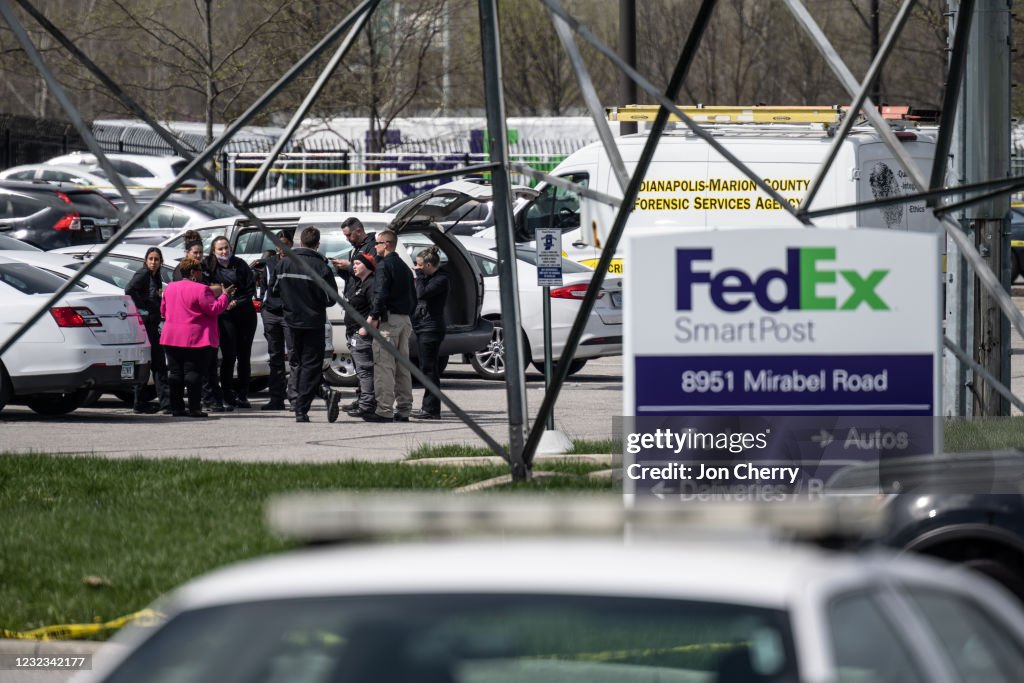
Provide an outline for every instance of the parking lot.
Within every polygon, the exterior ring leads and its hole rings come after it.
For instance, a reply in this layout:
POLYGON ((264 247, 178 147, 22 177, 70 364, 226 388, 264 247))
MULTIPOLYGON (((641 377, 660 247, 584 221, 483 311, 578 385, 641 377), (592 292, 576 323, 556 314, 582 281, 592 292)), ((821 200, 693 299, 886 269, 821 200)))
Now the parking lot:
MULTIPOLYGON (((115 457, 195 457, 254 462, 263 461, 322 462, 357 459, 391 461, 400 460, 421 444, 450 444, 485 445, 475 433, 444 408, 442 420, 381 425, 350 418, 343 413, 335 424, 327 423, 324 400, 315 401, 308 424, 296 424, 290 412, 263 412, 258 409, 267 399, 266 393, 255 396, 252 409, 213 415, 205 420, 133 414, 130 408, 108 395, 97 404, 58 418, 42 418, 23 406, 7 406, 0 415, 3 433, 2 450, 13 452, 83 453, 115 457)), ((556 427, 572 439, 611 439, 613 416, 622 413, 622 357, 594 359, 562 389, 556 413, 556 427)), ((452 363, 443 377, 443 389, 501 444, 508 441, 505 383, 481 381, 469 365, 452 363)), ((527 372, 527 403, 533 415, 543 399, 543 377, 535 372, 527 372)), ((352 399, 352 390, 344 390, 343 404, 352 399)), ((423 390, 415 388, 417 406, 423 390)))

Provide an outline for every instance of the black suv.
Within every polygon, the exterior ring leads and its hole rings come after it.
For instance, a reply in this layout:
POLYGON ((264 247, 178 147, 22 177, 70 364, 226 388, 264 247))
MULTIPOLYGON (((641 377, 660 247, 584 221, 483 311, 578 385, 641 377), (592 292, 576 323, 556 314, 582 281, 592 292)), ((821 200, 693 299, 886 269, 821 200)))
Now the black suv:
POLYGON ((1024 451, 1004 450, 895 458, 884 462, 853 465, 837 473, 828 483, 829 492, 875 495, 886 516, 883 527, 871 541, 893 548, 908 550, 964 565, 994 578, 1024 602, 1024 451))
POLYGON ((98 192, 68 184, 53 184, 41 182, 0 181, 0 233, 23 241, 45 250, 82 244, 104 243, 117 229, 119 224, 117 208, 98 192))

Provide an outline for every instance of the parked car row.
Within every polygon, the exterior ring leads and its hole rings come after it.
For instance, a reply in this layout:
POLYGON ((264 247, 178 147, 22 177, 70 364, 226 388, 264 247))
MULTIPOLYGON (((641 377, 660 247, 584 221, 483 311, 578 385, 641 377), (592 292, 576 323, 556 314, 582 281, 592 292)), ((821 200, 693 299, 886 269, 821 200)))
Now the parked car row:
MULTIPOLYGON (((411 264, 418 250, 430 245, 438 246, 453 285, 446 312, 449 326, 441 354, 445 366, 449 356, 461 356, 485 379, 504 380, 504 335, 497 275, 499 271, 494 243, 463 236, 493 223, 492 189, 485 183, 464 180, 447 183, 402 204, 395 213, 364 213, 259 211, 256 215, 273 233, 282 230, 293 236, 304 227, 319 227, 322 235, 320 251, 329 258, 349 253, 350 246, 340 231, 340 223, 351 214, 361 219, 369 233, 389 227, 399 232, 400 256, 411 264)), ((141 267, 146 245, 157 244, 166 249, 181 250, 184 230, 197 229, 207 249, 217 235, 227 236, 236 255, 252 263, 274 246, 255 223, 237 213, 233 207, 200 199, 176 196, 156 207, 106 261, 133 270, 141 267)), ((33 227, 7 233, 44 249, 58 248, 86 259, 94 246, 108 238, 128 213, 120 198, 108 199, 91 189, 12 181, 8 202, 23 202, 18 193, 51 196, 33 218, 33 227), (90 197, 104 218, 87 216, 85 197, 90 197), (63 209, 73 196, 77 212, 72 215, 63 209)), ((621 354, 621 281, 613 278, 606 283, 570 371, 577 372, 589 358, 621 354)), ((539 369, 543 367, 543 322, 532 252, 522 248, 517 253, 526 359, 539 369)), ((564 261, 565 286, 552 291, 553 353, 560 354, 592 271, 570 261, 564 261)), ((345 342, 343 310, 335 305, 329 311, 335 353, 325 376, 336 386, 353 386, 356 380, 345 342)), ((43 164, 55 168, 85 168, 90 155, 76 155, 57 164, 43 164)), ((535 194, 528 188, 518 188, 517 202, 522 204, 535 194)), ((265 374, 262 356, 254 368, 254 376, 265 374)), ((266 343, 257 333, 257 346, 266 343)), ((415 338, 410 352, 416 354, 415 338)))
MULTIPOLYGON (((67 293, 14 344, 0 358, 0 410, 9 403, 21 402, 42 415, 57 415, 73 411, 83 403, 91 391, 130 391, 135 384, 148 379, 151 351, 142 321, 130 297, 103 289, 102 280, 91 280, 67 293)), ((30 316, 67 281, 52 269, 43 269, 0 253, 0 342, 4 342, 28 321, 30 316)), ((34 252, 8 252, 35 257, 34 252)))

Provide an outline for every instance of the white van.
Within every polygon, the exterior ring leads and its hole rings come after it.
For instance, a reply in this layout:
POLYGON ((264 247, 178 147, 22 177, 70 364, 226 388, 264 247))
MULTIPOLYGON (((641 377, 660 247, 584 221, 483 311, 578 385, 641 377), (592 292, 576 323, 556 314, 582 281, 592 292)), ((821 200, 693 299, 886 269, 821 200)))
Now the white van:
MULTIPOLYGON (((776 227, 799 224, 796 219, 703 140, 681 124, 670 124, 659 144, 626 226, 677 228, 723 225, 776 227)), ((794 206, 801 203, 834 139, 831 131, 819 124, 724 124, 711 127, 712 135, 794 206)), ((816 209, 854 204, 884 197, 913 193, 918 191, 873 129, 855 127, 842 145, 812 205, 816 209)), ((569 258, 594 267, 601 253, 592 236, 581 234, 581 202, 575 193, 546 184, 537 198, 516 214, 517 240, 530 242, 538 227, 557 227, 563 229, 563 248, 569 258)), ((920 201, 814 219, 815 225, 822 228, 874 227, 929 232, 938 231, 938 222, 920 201)), ((623 195, 603 146, 595 142, 570 155, 550 173, 617 198, 623 195)), ((897 130, 898 138, 921 169, 929 173, 935 148, 934 134, 917 129, 897 130)), ((644 133, 615 138, 628 174, 634 171, 648 136, 644 133)), ((610 208, 590 214, 582 220, 597 234, 597 243, 610 230, 614 212, 610 208)), ((622 261, 616 258, 609 272, 622 274, 622 261)))

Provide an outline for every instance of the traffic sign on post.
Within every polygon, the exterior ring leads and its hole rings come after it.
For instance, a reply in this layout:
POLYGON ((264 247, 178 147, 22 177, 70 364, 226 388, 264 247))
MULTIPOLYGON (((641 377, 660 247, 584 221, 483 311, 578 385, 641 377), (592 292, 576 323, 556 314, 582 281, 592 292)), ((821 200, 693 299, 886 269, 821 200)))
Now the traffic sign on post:
POLYGON ((541 228, 536 231, 537 275, 537 285, 543 287, 561 287, 563 283, 562 254, 561 240, 562 232, 556 228, 541 228))

